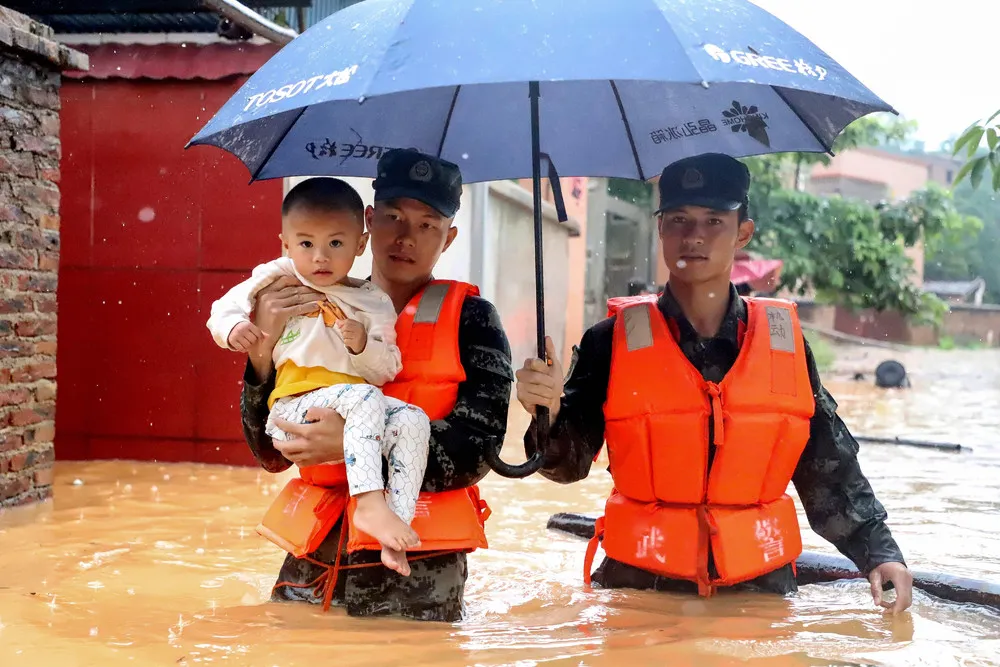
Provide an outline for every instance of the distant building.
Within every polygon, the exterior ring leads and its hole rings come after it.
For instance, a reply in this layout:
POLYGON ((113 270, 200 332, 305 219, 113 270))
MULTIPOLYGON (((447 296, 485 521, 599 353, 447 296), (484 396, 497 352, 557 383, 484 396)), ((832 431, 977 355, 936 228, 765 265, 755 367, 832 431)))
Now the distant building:
MULTIPOLYGON (((861 200, 873 204, 903 200, 933 182, 949 188, 962 165, 961 161, 942 155, 918 155, 906 154, 875 148, 860 148, 846 151, 835 156, 828 165, 814 165, 806 185, 807 191, 820 196, 838 195, 861 200)), ((913 261, 915 273, 915 284, 923 283, 924 245, 920 242, 906 251, 907 256, 913 261)))
POLYGON ((978 305, 982 305, 982 301, 986 287, 985 281, 981 278, 965 281, 929 281, 924 283, 922 287, 925 292, 929 292, 950 303, 978 305))

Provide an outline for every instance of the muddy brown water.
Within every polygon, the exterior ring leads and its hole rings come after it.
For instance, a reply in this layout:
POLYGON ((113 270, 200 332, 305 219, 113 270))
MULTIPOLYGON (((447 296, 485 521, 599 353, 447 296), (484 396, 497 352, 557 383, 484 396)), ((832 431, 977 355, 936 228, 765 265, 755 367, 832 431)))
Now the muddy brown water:
MULTIPOLYGON (((240 665, 270 667, 338 665, 822 665, 1000 665, 1000 615, 981 608, 946 603, 916 591, 912 612, 892 618, 874 607, 864 581, 808 586, 788 598, 759 595, 724 595, 708 600, 647 592, 586 590, 581 583, 584 542, 544 529, 547 516, 558 511, 598 513, 611 483, 600 462, 586 481, 563 487, 536 477, 514 482, 491 475, 481 486, 494 511, 487 527, 491 548, 471 555, 466 620, 454 625, 349 618, 336 609, 325 615, 308 606, 271 604, 266 601, 283 554, 255 533, 254 526, 289 474, 274 476, 256 470, 181 464, 96 462, 56 464, 55 502, 0 515, 0 665, 112 667, 119 665, 240 665)), ((883 352, 848 351, 827 384, 839 402, 841 415, 855 433, 962 442, 975 450, 962 454, 863 444, 860 461, 890 515, 890 525, 912 566, 1000 582, 1000 353, 991 351, 915 351, 891 354, 904 360, 913 378, 913 389, 887 392, 848 379, 853 368, 870 370, 883 352)), ((515 409, 505 458, 518 461, 518 441, 527 419, 515 409)), ((806 549, 834 552, 802 522, 806 549)))

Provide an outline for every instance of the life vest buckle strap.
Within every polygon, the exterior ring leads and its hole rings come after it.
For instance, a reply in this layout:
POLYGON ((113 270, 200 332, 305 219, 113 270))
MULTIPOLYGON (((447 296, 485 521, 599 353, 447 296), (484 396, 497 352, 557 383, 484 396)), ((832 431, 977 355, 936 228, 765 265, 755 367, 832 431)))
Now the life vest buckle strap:
POLYGON ((597 549, 604 534, 604 529, 605 517, 603 516, 597 519, 595 523, 595 533, 588 543, 585 555, 584 566, 584 583, 586 587, 591 587, 591 572, 597 549))
POLYGON ((711 405, 713 424, 713 444, 717 447, 721 446, 724 442, 724 414, 722 400, 722 394, 720 386, 716 383, 712 382, 707 382, 707 392, 711 401, 711 405))

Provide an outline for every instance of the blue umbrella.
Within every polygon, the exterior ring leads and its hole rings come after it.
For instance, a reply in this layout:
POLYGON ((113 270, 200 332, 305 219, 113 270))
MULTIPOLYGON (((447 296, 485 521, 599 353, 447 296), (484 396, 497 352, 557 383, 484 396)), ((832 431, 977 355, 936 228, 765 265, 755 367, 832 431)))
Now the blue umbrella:
MULTIPOLYGON (((828 152, 845 125, 868 113, 893 110, 809 40, 772 15, 745 0, 367 0, 335 13, 291 42, 254 74, 189 143, 213 145, 235 154, 249 168, 252 180, 305 175, 374 176, 378 158, 391 147, 413 147, 460 164, 466 183, 532 176, 535 202, 536 311, 539 358, 545 357, 541 237, 541 163, 546 156, 550 175, 574 175, 648 179, 677 159, 710 151, 742 156, 789 151, 828 152)), ((494 469, 508 476, 525 476, 540 466, 540 456, 518 468, 494 459, 494 469)), ((539 428, 547 432, 547 415, 539 414, 539 428)))

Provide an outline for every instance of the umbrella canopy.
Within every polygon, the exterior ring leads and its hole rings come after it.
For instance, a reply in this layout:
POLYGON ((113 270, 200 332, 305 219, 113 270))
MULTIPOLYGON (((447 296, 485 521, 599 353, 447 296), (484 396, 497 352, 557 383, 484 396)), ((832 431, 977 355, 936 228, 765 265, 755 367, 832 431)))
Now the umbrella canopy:
MULTIPOLYGON (((214 145, 235 154, 249 168, 252 179, 315 175, 375 177, 378 159, 390 148, 415 148, 459 164, 466 182, 533 177, 537 340, 539 358, 545 357, 540 166, 545 157, 554 186, 558 175, 648 179, 677 159, 710 151, 739 156, 786 151, 827 152, 843 127, 863 115, 892 109, 805 37, 747 0, 575 0, 368 0, 335 13, 291 42, 255 73, 188 144, 214 145)), ((526 476, 541 466, 542 443, 535 457, 523 467, 508 466, 492 453, 489 465, 505 476, 526 476)), ((540 407, 536 414, 540 444, 547 438, 547 412, 540 407)))
POLYGON ((746 0, 579 0, 573 3, 550 0, 367 0, 335 13, 294 40, 260 69, 190 142, 215 145, 240 157, 255 179, 305 175, 374 176, 377 158, 390 147, 413 147, 458 163, 467 182, 526 177, 532 173, 528 81, 540 81, 540 146, 564 176, 600 176, 648 179, 677 159, 709 151, 737 156, 786 151, 828 151, 842 128, 859 117, 891 108, 800 33, 746 0))
POLYGON ((768 259, 741 249, 736 254, 731 274, 731 280, 735 285, 748 284, 750 288, 756 291, 772 291, 776 285, 783 267, 783 261, 779 259, 768 259))

